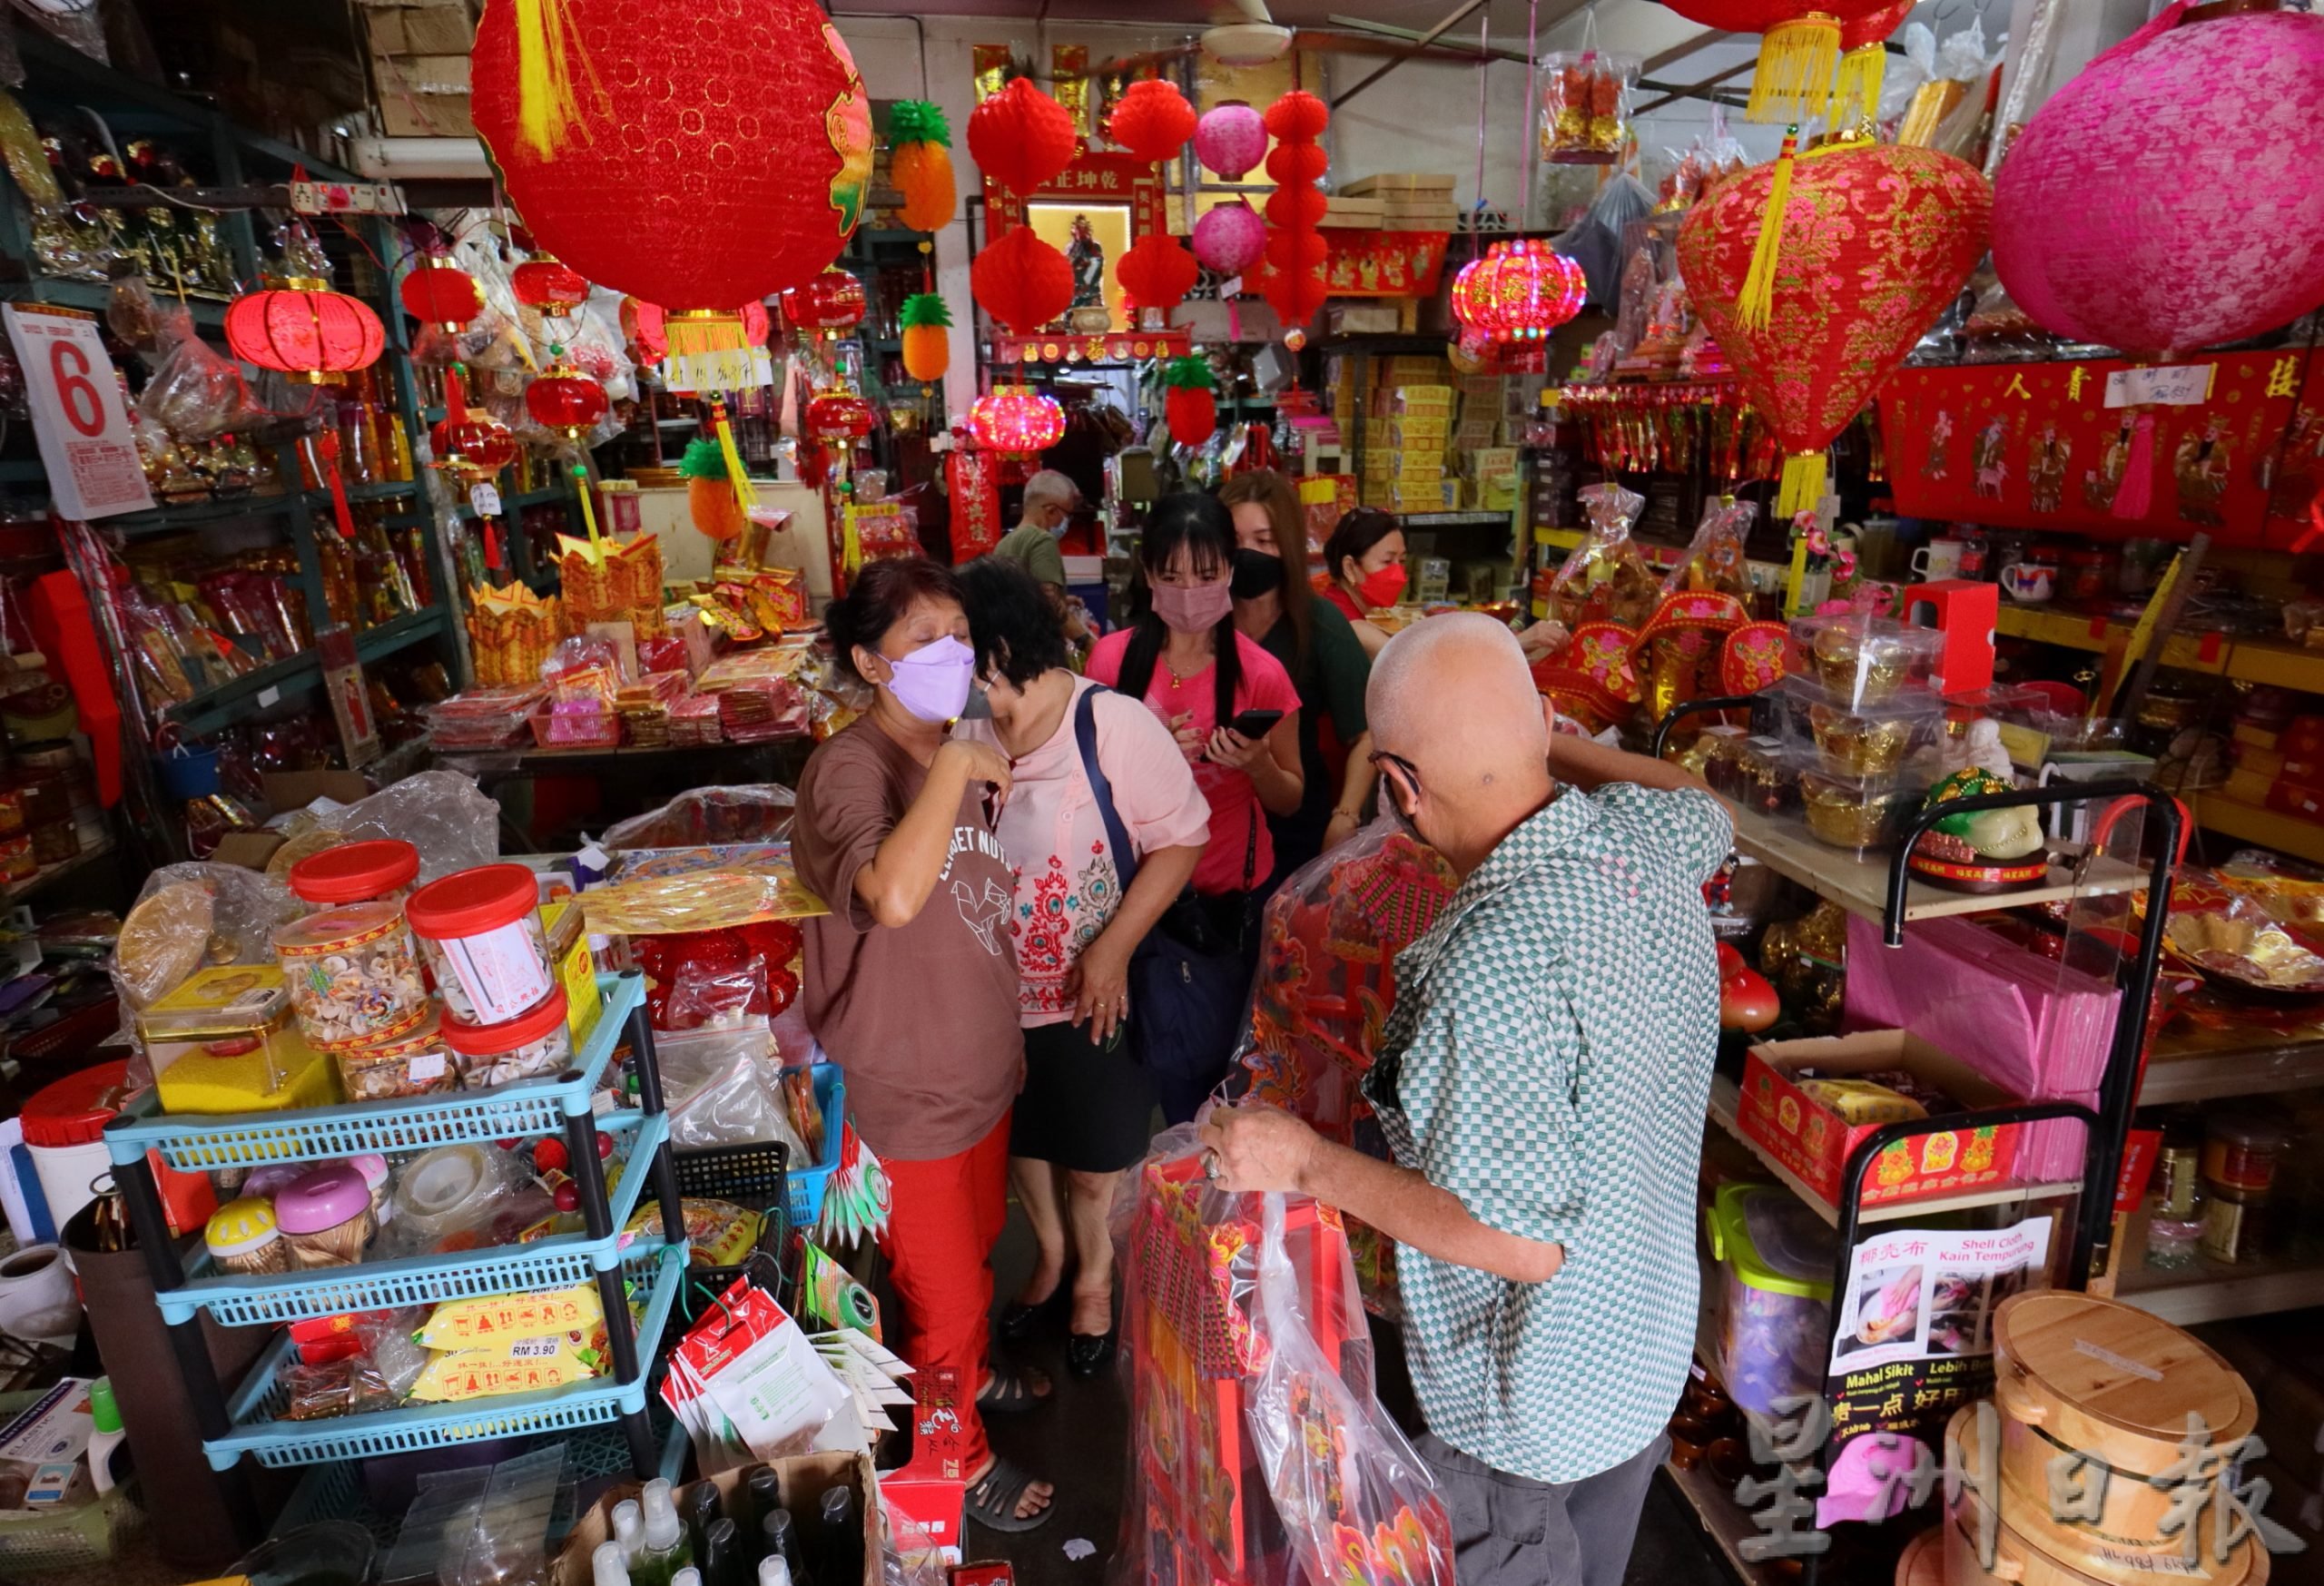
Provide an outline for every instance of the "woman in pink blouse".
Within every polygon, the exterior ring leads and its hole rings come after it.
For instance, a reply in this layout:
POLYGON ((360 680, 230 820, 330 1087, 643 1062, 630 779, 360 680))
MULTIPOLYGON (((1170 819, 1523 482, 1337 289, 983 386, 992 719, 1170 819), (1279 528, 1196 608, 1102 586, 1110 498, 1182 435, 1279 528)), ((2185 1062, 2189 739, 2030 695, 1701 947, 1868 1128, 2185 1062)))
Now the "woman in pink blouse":
POLYGON ((1157 1094, 1125 1039, 1131 954, 1191 877, 1207 836, 1208 807, 1170 731, 1140 704, 1072 674, 1059 616, 1021 568, 988 557, 959 570, 990 718, 962 720, 954 735, 990 743, 1010 762, 1011 790, 995 827, 1016 877, 1011 928, 1019 970, 1027 1074, 1010 1126, 1011 1174, 1039 1246, 1034 1271, 1000 1323, 1005 1336, 1019 1337, 1063 1285, 1069 1244, 1079 1270, 1072 1285, 1068 1364, 1078 1376, 1099 1373, 1113 1355, 1111 1202, 1121 1172, 1139 1162, 1147 1148, 1157 1094), (1103 792, 1094 783, 1086 754, 1094 756, 1103 792))

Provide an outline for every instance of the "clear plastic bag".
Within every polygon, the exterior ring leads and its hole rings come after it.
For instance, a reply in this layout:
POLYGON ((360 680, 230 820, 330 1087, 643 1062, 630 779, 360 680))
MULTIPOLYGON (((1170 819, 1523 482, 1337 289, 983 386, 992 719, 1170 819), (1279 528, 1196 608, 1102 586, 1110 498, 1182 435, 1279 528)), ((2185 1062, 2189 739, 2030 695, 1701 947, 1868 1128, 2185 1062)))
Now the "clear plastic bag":
POLYGON ((805 1147, 791 1125, 788 1104, 781 1090, 782 1071, 764 1020, 740 1027, 671 1033, 656 1039, 655 1048, 666 1092, 672 1143, 682 1149, 777 1139, 786 1146, 793 1162, 807 1161, 805 1147))
POLYGON ((777 1020, 796 1001, 801 985, 793 966, 803 943, 799 928, 786 921, 764 921, 729 929, 636 938, 634 951, 648 979, 648 1018, 656 1030, 680 1031, 754 1019, 777 1020))
POLYGON ((472 777, 450 771, 430 770, 408 776, 366 798, 320 816, 317 827, 344 842, 391 837, 411 842, 420 854, 419 885, 459 871, 494 863, 498 856, 499 805, 482 793, 472 777))
POLYGON ((1630 225, 1653 213, 1655 194, 1635 177, 1623 172, 1613 175, 1601 186, 1581 220, 1552 241, 1553 250, 1577 262, 1585 273, 1588 302, 1602 307, 1615 303, 1620 285, 1620 273, 1627 259, 1624 250, 1630 225))
POLYGON ((1576 492, 1590 523, 1589 532, 1555 574, 1550 593, 1552 615, 1572 630, 1588 621, 1610 620, 1636 627, 1650 617, 1660 594, 1660 580, 1631 537, 1631 529, 1645 502, 1642 495, 1609 481, 1576 492))
POLYGON ((1747 599, 1750 595, 1745 547, 1758 505, 1728 497, 1715 497, 1708 504, 1687 553, 1663 581, 1663 593, 1718 592, 1747 599))
POLYGON ((678 796, 659 809, 625 820, 606 831, 600 844, 609 851, 718 844, 783 842, 789 838, 796 795, 791 788, 778 784, 737 784, 694 789, 678 796))
POLYGON ((151 872, 122 926, 108 969, 123 1013, 123 1038, 133 1047, 128 1079, 133 1089, 152 1083, 148 1059, 135 1030, 135 1014, 177 988, 198 969, 226 964, 271 964, 276 960, 271 938, 276 926, 304 914, 304 907, 278 879, 237 866, 190 862, 163 866, 151 872))
POLYGON ((1563 164, 1610 164, 1618 161, 1629 139, 1631 92, 1641 72, 1640 57, 1593 50, 1549 52, 1541 60, 1542 102, 1540 123, 1541 154, 1546 162, 1563 164))

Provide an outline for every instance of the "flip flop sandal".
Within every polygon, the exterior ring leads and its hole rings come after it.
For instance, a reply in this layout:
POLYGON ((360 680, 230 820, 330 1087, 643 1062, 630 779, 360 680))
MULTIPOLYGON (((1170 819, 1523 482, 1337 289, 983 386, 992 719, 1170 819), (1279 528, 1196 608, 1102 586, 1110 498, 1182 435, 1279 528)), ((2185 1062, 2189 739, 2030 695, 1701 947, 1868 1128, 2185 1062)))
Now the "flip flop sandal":
POLYGON ((1046 1523, 1056 1513, 1055 1499, 1032 1516, 1021 1517, 1015 1512, 1019 1501, 1036 1479, 1005 1458, 1000 1458, 982 1479, 968 1487, 965 1505, 968 1517, 988 1529, 1000 1533, 1019 1533, 1032 1531, 1046 1523))
POLYGON ((1014 1415, 1026 1414, 1048 1402, 1049 1395, 1037 1394, 1028 1377, 1017 1372, 1004 1371, 996 1367, 977 1399, 978 1410, 984 1415, 1014 1415))

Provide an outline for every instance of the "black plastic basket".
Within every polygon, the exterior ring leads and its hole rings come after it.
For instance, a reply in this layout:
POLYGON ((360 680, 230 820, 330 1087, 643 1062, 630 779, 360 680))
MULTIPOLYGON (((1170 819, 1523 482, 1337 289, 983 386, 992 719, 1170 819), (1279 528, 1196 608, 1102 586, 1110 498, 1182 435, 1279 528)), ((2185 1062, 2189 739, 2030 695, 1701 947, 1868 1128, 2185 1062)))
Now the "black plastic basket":
MULTIPOLYGON (((724 1200, 764 1214, 764 1224, 753 1249, 770 1257, 782 1271, 783 1280, 776 1296, 780 1304, 790 1305, 795 1275, 787 1257, 791 1243, 788 1213, 788 1148, 783 1142, 770 1141, 673 1150, 672 1157, 680 1192, 684 1197, 724 1200)), ((745 1269, 740 1265, 689 1267, 679 1301, 679 1313, 690 1326, 745 1269)))

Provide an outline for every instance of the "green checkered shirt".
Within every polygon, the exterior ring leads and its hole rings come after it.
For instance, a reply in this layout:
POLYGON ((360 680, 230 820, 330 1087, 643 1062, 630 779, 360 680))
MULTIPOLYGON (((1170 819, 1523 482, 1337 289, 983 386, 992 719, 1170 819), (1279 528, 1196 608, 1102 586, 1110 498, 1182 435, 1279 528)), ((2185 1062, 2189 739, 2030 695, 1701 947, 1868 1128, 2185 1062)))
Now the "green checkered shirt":
POLYGON ((1571 789, 1512 832, 1465 882, 1431 930, 1397 957, 1398 997, 1366 1086, 1397 1162, 1454 1195, 1481 1223, 1565 1249, 1562 1269, 1545 1285, 1521 1285, 1402 1248, 1396 1257, 1411 1371, 1430 1432, 1494 1469, 1539 1481, 1568 1483, 1611 1468, 1640 1452, 1663 1427, 1678 1401, 1692 1347, 1699 1308, 1695 1184, 1718 1021, 1717 958, 1700 887, 1729 851, 1731 823, 1711 794, 1612 784, 1590 795, 1571 789))

